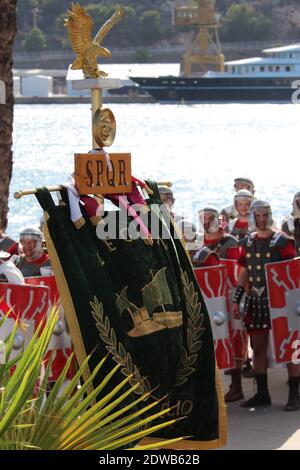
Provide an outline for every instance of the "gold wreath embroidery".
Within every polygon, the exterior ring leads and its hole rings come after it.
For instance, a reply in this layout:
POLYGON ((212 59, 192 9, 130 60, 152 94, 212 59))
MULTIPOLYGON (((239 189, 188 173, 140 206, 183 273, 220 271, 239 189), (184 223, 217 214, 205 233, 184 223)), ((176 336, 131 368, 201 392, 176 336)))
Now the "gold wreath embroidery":
POLYGON ((202 345, 200 338, 204 334, 205 328, 201 326, 203 325, 204 315, 201 311, 201 302, 199 302, 199 296, 194 287, 193 282, 189 282, 187 273, 181 269, 181 278, 183 283, 184 291, 188 313, 187 344, 187 349, 183 347, 181 358, 181 365, 175 382, 175 386, 179 386, 185 383, 190 375, 195 372, 196 368, 193 367, 197 359, 198 353, 202 345))
POLYGON ((146 392, 150 392, 151 388, 150 384, 146 377, 142 377, 136 365, 133 364, 132 357, 128 352, 126 353, 125 349, 121 342, 118 342, 113 328, 111 328, 109 318, 104 316, 103 305, 98 301, 97 297, 94 297, 94 302, 90 302, 92 309, 91 313, 96 321, 96 326, 100 334, 99 335, 102 340, 106 345, 106 349, 111 353, 114 361, 122 366, 121 373, 127 377, 133 375, 129 382, 132 386, 139 384, 135 391, 136 394, 141 395, 146 392))

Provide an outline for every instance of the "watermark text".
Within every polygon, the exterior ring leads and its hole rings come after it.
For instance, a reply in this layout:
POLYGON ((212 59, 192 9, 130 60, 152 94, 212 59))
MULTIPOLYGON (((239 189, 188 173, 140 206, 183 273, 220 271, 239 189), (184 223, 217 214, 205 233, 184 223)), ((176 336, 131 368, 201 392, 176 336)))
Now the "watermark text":
POLYGON ((300 80, 296 80, 292 82, 292 89, 296 89, 295 90, 292 95, 291 100, 293 104, 299 104, 300 102, 300 80))
POLYGON ((5 104, 6 102, 6 93, 5 84, 3 80, 0 80, 0 104, 5 104))
POLYGON ((300 365, 300 341, 299 339, 295 341, 294 341, 292 345, 292 348, 294 351, 292 355, 292 363, 295 365, 300 365))

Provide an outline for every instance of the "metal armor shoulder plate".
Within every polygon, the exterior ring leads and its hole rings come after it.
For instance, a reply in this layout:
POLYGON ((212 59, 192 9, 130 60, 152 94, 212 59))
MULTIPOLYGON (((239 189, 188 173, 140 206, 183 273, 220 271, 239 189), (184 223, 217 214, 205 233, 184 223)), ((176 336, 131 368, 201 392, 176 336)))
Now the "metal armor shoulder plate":
POLYGON ((276 247, 281 248, 285 247, 287 244, 291 239, 286 233, 279 231, 280 232, 275 232, 270 242, 270 248, 276 247))
POLYGON ((208 258, 211 254, 216 254, 217 256, 217 253, 206 246, 205 246, 199 250, 193 255, 192 260, 195 264, 204 264, 208 258))
POLYGON ((227 248, 234 247, 238 246, 238 241, 233 235, 229 234, 224 234, 224 236, 222 240, 222 246, 226 246, 227 248))

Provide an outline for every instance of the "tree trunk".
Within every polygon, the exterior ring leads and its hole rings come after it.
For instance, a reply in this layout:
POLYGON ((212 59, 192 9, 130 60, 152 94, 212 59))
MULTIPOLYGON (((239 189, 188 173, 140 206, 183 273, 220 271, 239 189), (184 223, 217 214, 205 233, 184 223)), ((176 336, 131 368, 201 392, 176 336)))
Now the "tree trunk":
POLYGON ((16 6, 17 0, 1 0, 0 5, 0 79, 5 83, 6 93, 6 104, 0 104, 0 222, 0 230, 2 225, 5 230, 7 223, 9 187, 12 174, 12 141, 13 119, 13 79, 12 75, 13 53, 13 45, 17 29, 16 18, 16 6))

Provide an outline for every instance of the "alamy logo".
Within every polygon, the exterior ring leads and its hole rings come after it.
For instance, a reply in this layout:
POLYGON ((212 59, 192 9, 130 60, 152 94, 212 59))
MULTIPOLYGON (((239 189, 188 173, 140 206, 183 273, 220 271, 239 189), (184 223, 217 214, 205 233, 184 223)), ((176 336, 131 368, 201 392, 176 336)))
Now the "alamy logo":
POLYGON ((0 80, 0 104, 5 104, 6 102, 5 84, 3 80, 0 80))
POLYGON ((292 345, 292 348, 294 351, 292 355, 292 363, 295 365, 299 365, 300 363, 300 341, 299 339, 295 341, 294 341, 292 345))
POLYGON ((197 231, 196 225, 183 218, 179 220, 175 223, 175 227, 171 221, 172 217, 165 205, 151 204, 151 208, 138 204, 133 204, 127 207, 121 207, 117 210, 104 211, 100 205, 96 214, 100 219, 97 225, 96 232, 98 238, 102 240, 122 240, 131 241, 139 239, 165 240, 173 238, 185 240, 186 246, 189 250, 199 249, 200 245, 202 246, 202 237, 197 231))
POLYGON ((291 100, 293 104, 299 104, 300 102, 300 80, 296 80, 292 82, 292 89, 296 89, 295 90, 292 95, 291 100))

